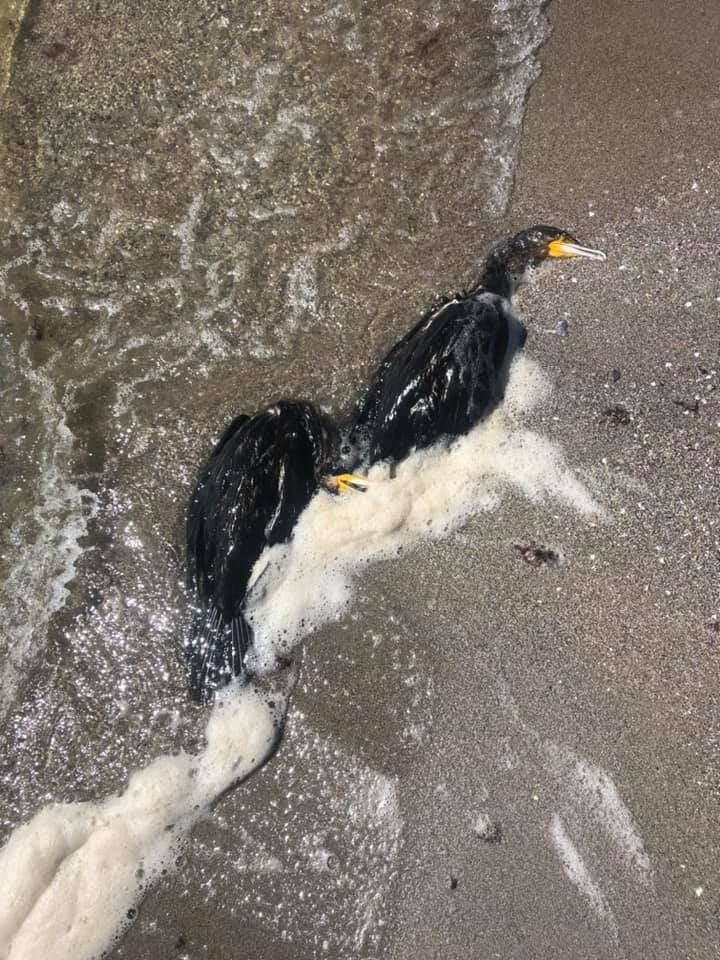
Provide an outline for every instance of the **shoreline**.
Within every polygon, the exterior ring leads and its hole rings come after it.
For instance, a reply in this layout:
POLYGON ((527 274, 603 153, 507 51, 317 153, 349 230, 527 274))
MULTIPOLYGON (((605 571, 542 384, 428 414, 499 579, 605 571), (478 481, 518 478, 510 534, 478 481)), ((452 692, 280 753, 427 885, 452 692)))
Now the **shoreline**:
MULTIPOLYGON (((509 210, 501 223, 478 224, 466 203, 456 236, 448 236, 448 223, 462 207, 463 188, 448 186, 444 222, 429 203, 442 245, 409 215, 407 231, 345 239, 349 272, 333 274, 331 249, 317 242, 295 285, 310 304, 294 318, 302 336, 287 353, 242 361, 242 340, 228 340, 226 367, 214 356, 216 389, 187 402, 183 384, 134 374, 127 392, 157 391, 123 422, 130 453, 108 452, 107 486, 139 491, 143 499, 128 497, 124 563, 138 564, 138 579, 90 582, 94 605, 111 605, 105 621, 127 651, 103 647, 110 699, 86 724, 98 734, 102 778, 120 778, 136 752, 177 749, 187 703, 178 671, 167 678, 177 561, 165 557, 164 488, 182 503, 183 471, 191 470, 229 384, 243 383, 234 403, 304 380, 303 364, 333 382, 329 403, 358 381, 367 359, 404 319, 399 315, 447 265, 461 262, 467 243, 541 222, 557 223, 608 253, 607 265, 553 264, 522 291, 519 310, 529 331, 525 352, 555 383, 517 430, 521 448, 536 430, 604 509, 604 517, 578 515, 550 498, 504 492, 445 539, 418 541, 365 569, 350 612, 323 627, 298 651, 299 673, 284 743, 272 763, 199 822, 174 874, 148 892, 135 922, 108 955, 123 960, 166 954, 192 960, 343 958, 384 956, 391 960, 554 957, 558 960, 711 959, 719 936, 717 791, 720 781, 716 698, 719 627, 717 504, 720 500, 720 283, 712 271, 720 244, 720 68, 713 57, 720 35, 720 10, 693 16, 676 0, 590 9, 579 0, 556 0, 544 8, 553 28, 540 53, 542 72, 529 90, 509 210), (394 257, 376 299, 378 324, 342 326, 352 277, 384 244, 394 257), (115 702, 113 686, 148 661, 144 634, 160 645, 139 697, 115 702), (171 626, 133 632, 128 607, 139 599, 171 626), (525 559, 532 544, 547 545, 557 563, 536 567, 525 559), (338 289, 335 339, 327 336, 326 291, 338 289), (155 459, 142 454, 165 435, 155 459), (142 485, 150 464, 160 483, 142 485)), ((172 264, 176 237, 188 271, 196 262, 207 268, 187 287, 188 307, 200 296, 210 322, 220 289, 211 240, 225 253, 228 239, 203 221, 196 232, 202 194, 161 249, 172 264)), ((86 394, 87 420, 76 417, 77 448, 104 452, 116 422, 102 415, 109 393, 86 394)), ((84 656, 97 657, 98 637, 69 633, 62 672, 71 708, 84 656)), ((54 778, 78 800, 94 788, 95 753, 79 751, 54 778)), ((70 309, 49 326, 63 344, 77 312, 70 309)), ((420 44, 442 62, 443 32, 420 44)), ((231 128, 219 110, 215 146, 224 144, 231 128)), ((42 764, 64 764, 63 752, 48 747, 42 764)), ((208 361, 203 351, 186 357, 183 372, 208 361)), ((313 141, 302 125, 295 130, 294 150, 313 141)), ((135 223, 137 211, 109 224, 120 231, 135 223)), ((277 209, 257 206, 257 230, 277 209)), ((224 17, 208 20, 208 30, 225 31, 224 17)), ((73 715, 84 719, 92 688, 73 715)), ((125 156, 128 174, 136 172, 132 147, 125 156)), ((177 37, 178 63, 184 65, 184 39, 177 37)), ((194 349, 195 328, 187 324, 188 351, 194 349)), ((169 327, 183 312, 168 306, 169 327)), ((77 278, 88 272, 81 250, 77 278)), ((127 248, 131 266, 142 248, 127 248)))

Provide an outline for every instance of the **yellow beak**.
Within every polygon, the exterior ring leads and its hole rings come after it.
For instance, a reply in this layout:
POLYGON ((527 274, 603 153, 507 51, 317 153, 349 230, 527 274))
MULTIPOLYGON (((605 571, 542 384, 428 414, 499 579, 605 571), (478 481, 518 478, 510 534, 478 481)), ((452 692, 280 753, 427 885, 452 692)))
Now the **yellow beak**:
POLYGON ((568 258, 579 257, 602 261, 606 261, 606 255, 602 251, 586 247, 572 241, 560 239, 551 241, 548 246, 548 256, 558 258, 568 258))

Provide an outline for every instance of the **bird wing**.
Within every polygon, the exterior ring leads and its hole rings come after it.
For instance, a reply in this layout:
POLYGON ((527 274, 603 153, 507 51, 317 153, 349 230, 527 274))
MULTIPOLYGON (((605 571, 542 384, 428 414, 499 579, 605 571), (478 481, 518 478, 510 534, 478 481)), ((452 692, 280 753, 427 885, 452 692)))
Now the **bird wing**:
POLYGON ((208 551, 209 545, 206 540, 206 518, 213 498, 215 478, 218 462, 227 446, 238 442, 244 425, 251 419, 248 415, 242 414, 236 417, 225 429, 216 443, 205 465, 199 475, 189 501, 186 519, 186 547, 188 588, 195 586, 202 592, 205 586, 203 572, 211 566, 208 551))
POLYGON ((215 689, 243 672, 244 656, 252 642, 252 629, 244 613, 249 578, 264 548, 289 539, 298 517, 316 490, 318 469, 339 450, 339 435, 334 425, 311 406, 302 402, 282 401, 250 418, 238 417, 227 427, 201 474, 188 507, 187 528, 188 585, 196 589, 201 604, 185 646, 191 695, 198 701, 210 700, 215 689))
POLYGON ((456 436, 467 432, 502 396, 506 382, 510 339, 509 313, 499 297, 484 292, 478 295, 457 297, 422 318, 411 331, 394 346, 382 363, 373 381, 353 429, 356 439, 362 443, 363 434, 371 461, 389 458, 399 461, 414 448, 427 447, 444 436, 456 436))
POLYGON ((188 580, 196 588, 203 606, 212 600, 226 619, 236 616, 243 604, 249 579, 255 564, 265 547, 288 539, 300 514, 317 488, 316 469, 326 455, 334 439, 329 436, 324 420, 305 404, 285 402, 269 408, 228 428, 222 445, 216 446, 195 490, 188 512, 188 580))

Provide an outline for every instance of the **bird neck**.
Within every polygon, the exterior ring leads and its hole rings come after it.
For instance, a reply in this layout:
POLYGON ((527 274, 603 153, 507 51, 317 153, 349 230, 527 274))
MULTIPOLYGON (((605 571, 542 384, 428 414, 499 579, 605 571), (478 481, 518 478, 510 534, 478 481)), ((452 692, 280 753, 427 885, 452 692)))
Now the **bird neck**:
POLYGON ((511 299, 522 282, 530 260, 525 250, 519 250, 514 248, 512 241, 502 241, 491 250, 486 258, 480 278, 478 286, 507 299, 511 299))

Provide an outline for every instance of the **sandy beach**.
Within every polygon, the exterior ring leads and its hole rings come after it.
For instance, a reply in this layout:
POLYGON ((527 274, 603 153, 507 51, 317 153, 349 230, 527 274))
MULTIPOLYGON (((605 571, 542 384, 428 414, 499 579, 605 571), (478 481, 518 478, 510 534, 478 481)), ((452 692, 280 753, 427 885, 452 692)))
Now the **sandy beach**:
MULTIPOLYGON (((168 431, 159 448, 182 459, 178 475, 140 448, 136 458, 103 447, 102 389, 90 382, 82 396, 91 427, 72 421, 84 457, 105 455, 122 490, 157 469, 156 485, 171 492, 155 506, 144 485, 136 536, 152 535, 156 519, 173 542, 203 437, 210 435, 231 383, 239 405, 287 382, 342 410, 374 357, 404 325, 392 312, 393 281, 400 303, 461 284, 487 241, 535 222, 558 224, 608 255, 607 264, 552 264, 523 289, 518 306, 529 333, 525 353, 542 368, 554 388, 525 423, 555 445, 602 509, 599 516, 511 492, 447 538, 424 542, 368 568, 347 617, 321 629, 302 647, 285 740, 274 760, 196 826, 175 871, 153 887, 111 958, 195 960, 374 960, 540 960, 714 960, 720 940, 720 711, 717 704, 720 656, 720 198, 720 6, 667 0, 594 3, 554 0, 545 11, 551 27, 523 121, 509 206, 502 216, 433 205, 418 190, 416 223, 409 213, 400 239, 383 223, 374 239, 360 230, 355 264, 320 271, 319 294, 336 288, 334 340, 300 314, 291 336, 305 343, 305 368, 289 356, 244 352, 236 374, 224 358, 196 398, 182 381, 148 388, 164 398, 157 417, 138 408, 136 427, 168 431), (380 319, 360 327, 340 317, 355 309, 355 289, 380 319), (380 270, 364 287, 363 251, 380 270), (551 563, 533 562, 538 544, 552 550, 551 563), (174 409, 187 430, 174 432, 174 409)), ((177 743, 146 706, 159 673, 167 679, 158 710, 185 710, 180 660, 140 648, 151 667, 132 704, 140 714, 134 736, 87 696, 88 722, 102 744, 101 789, 118 788, 126 769, 177 743)), ((47 744, 53 799, 87 799, 96 785, 82 745, 77 785, 47 744)), ((85 663, 58 639, 24 695, 32 705, 65 668, 85 663)), ((177 605, 177 550, 158 546, 158 583, 177 605)), ((15 811, 46 795, 46 786, 18 787, 21 773, 7 765, 5 784, 15 811)), ((91 586, 72 588, 76 607, 112 590, 86 559, 79 566, 91 586)), ((251 281, 284 260, 279 228, 264 259, 247 268, 251 281)), ((225 241, 202 222, 211 270, 225 241)), ((158 324, 183 310, 179 296, 160 310, 158 324)), ((117 266, 110 259, 97 274, 110 290, 117 266)), ((14 91, 15 131, 19 138, 22 97, 14 91)), ((438 173, 424 188, 450 189, 438 173)), ((168 158, 172 192, 182 180, 168 158)), ((250 333, 265 336, 260 312, 250 333)), ((265 230, 265 206, 253 224, 265 230)), ((96 532, 93 550, 109 548, 96 532)))
MULTIPOLYGON (((538 286, 524 302, 525 315, 537 317, 528 349, 552 372, 558 385, 548 417, 570 451, 607 482, 609 521, 593 535, 573 544, 559 602, 542 595, 520 644, 525 654, 543 637, 539 661, 507 653, 514 687, 550 737, 562 729, 567 740, 617 774, 614 780, 634 813, 655 868, 655 895, 662 904, 662 923, 642 915, 642 897, 629 889, 619 915, 633 910, 618 956, 712 957, 718 940, 718 834, 716 816, 720 775, 717 702, 719 589, 718 577, 720 285, 714 265, 720 238, 718 179, 718 64, 709 52, 720 31, 720 14, 709 6, 672 3, 607 4, 600 7, 560 0, 549 8, 554 33, 543 51, 543 73, 530 95, 512 209, 515 224, 537 217, 569 224, 609 252, 608 271, 538 286), (561 344, 540 332, 560 319, 568 320, 571 335, 561 344), (539 673, 555 695, 541 696, 539 673)), ((576 951, 567 932, 536 955, 599 956, 591 949, 576 951)))

